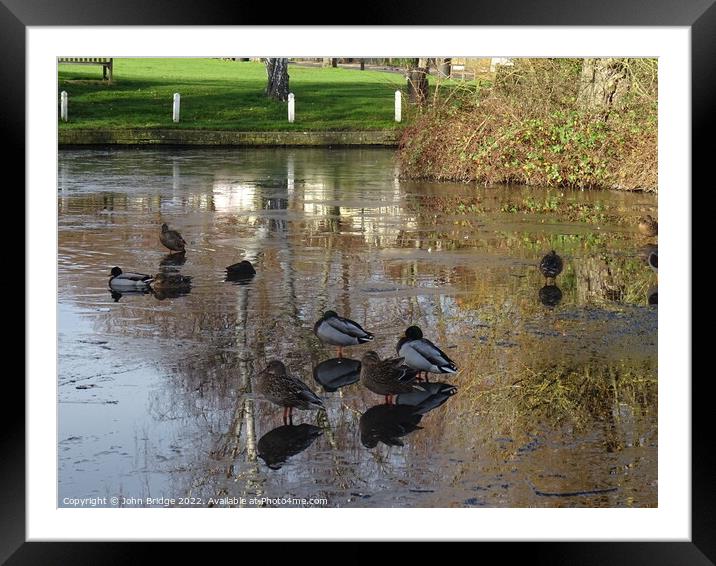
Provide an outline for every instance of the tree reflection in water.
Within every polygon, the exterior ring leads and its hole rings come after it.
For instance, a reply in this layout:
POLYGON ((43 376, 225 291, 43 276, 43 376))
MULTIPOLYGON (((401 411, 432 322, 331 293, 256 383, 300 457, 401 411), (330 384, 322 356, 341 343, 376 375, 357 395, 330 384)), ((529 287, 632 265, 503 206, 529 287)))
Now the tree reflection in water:
POLYGON ((522 213, 525 198, 546 198, 548 190, 408 182, 396 178, 390 152, 379 150, 216 150, 206 151, 60 151, 58 301, 76 310, 87 326, 59 326, 60 439, 82 437, 61 451, 60 496, 78 496, 66 486, 83 484, 88 492, 217 496, 221 494, 327 497, 331 506, 466 506, 475 501, 488 506, 657 506, 657 312, 648 304, 658 277, 645 262, 635 217, 655 211, 656 199, 648 195, 586 192, 565 193, 564 203, 599 204, 607 219, 598 224, 553 212, 522 213), (461 371, 449 378, 458 393, 445 384, 422 401, 400 395, 394 407, 372 406, 376 398, 353 381, 355 369, 339 367, 312 333, 313 322, 331 308, 377 333, 372 347, 383 357, 394 354, 395 343, 408 325, 420 325, 453 358, 461 371), (302 428, 316 433, 306 445, 277 433, 277 412, 253 393, 253 375, 275 357, 323 396, 328 410, 302 428), (192 292, 160 301, 145 295, 108 296, 105 275, 111 265, 154 266, 192 277, 192 292), (131 400, 109 403, 124 390, 122 374, 108 374, 106 368, 124 366, 131 359, 157 374, 158 384, 133 387, 131 400), (162 221, 180 226, 191 251, 169 262, 155 235, 162 221), (545 290, 537 262, 553 248, 566 260, 556 288, 545 290), (237 285, 224 283, 225 268, 240 259, 252 261, 258 275, 237 285), (99 421, 116 423, 114 433, 90 433, 99 421), (589 494, 559 497, 544 494, 589 494))

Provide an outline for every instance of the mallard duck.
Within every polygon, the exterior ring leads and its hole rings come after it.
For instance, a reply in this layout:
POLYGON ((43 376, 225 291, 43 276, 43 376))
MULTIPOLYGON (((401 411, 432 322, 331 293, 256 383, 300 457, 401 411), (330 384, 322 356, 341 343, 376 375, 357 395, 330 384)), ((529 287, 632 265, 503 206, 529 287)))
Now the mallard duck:
POLYGON ((186 242, 178 231, 170 230, 167 224, 165 223, 161 226, 160 241, 163 245, 173 252, 184 252, 186 247, 186 242))
POLYGON ((244 280, 252 277, 257 273, 251 262, 244 260, 226 267, 226 280, 231 281, 244 280))
POLYGON ((130 272, 125 273, 118 267, 116 266, 111 269, 109 281, 109 288, 118 291, 125 291, 135 289, 145 289, 149 286, 153 279, 152 276, 145 274, 130 272))
POLYGON ((338 316, 335 311, 329 310, 324 313, 323 317, 314 323, 314 332, 319 339, 323 342, 338 347, 338 357, 342 357, 342 347, 360 344, 373 340, 374 335, 366 331, 357 323, 349 319, 338 316))
POLYGON ((391 404, 393 396, 402 393, 408 393, 418 389, 423 389, 415 383, 416 375, 411 369, 403 364, 404 358, 400 357, 381 360, 378 354, 374 351, 369 351, 364 354, 361 361, 360 382, 371 391, 380 395, 384 395, 387 404, 391 404))
POLYGON ((658 233, 658 222, 650 215, 645 215, 647 216, 640 217, 638 223, 638 228, 641 233, 647 236, 656 236, 658 233))
POLYGON ((267 400, 284 408, 283 420, 286 425, 288 421, 292 421, 292 412, 294 408, 305 410, 315 410, 324 408, 323 401, 300 379, 288 375, 284 364, 278 360, 272 360, 264 370, 259 373, 255 390, 267 400))
POLYGON ((562 272, 563 266, 562 258, 553 250, 545 255, 540 262, 539 268, 544 277, 548 279, 554 279, 562 272))
POLYGON ((405 334, 398 342, 396 348, 399 356, 403 357, 407 366, 416 370, 426 373, 426 380, 428 372, 437 374, 454 373, 457 371, 457 367, 451 359, 431 341, 423 337, 422 330, 417 326, 411 326, 406 329, 405 334))
POLYGON ((168 272, 159 272, 155 277, 152 283, 151 289, 154 296, 157 300, 162 300, 181 297, 190 293, 192 288, 190 276, 184 276, 178 273, 168 272))
POLYGON ((322 435, 322 430, 314 425, 304 423, 299 425, 285 425, 275 428, 264 435, 257 442, 258 457, 262 459, 270 469, 276 470, 281 468, 289 458, 305 450, 313 443, 315 439, 322 435))
POLYGON ((176 273, 160 272, 155 275, 151 284, 154 290, 175 289, 179 289, 191 287, 191 276, 186 276, 176 273))
POLYGON ((649 265, 654 272, 658 273, 658 252, 652 251, 649 255, 647 260, 649 265))

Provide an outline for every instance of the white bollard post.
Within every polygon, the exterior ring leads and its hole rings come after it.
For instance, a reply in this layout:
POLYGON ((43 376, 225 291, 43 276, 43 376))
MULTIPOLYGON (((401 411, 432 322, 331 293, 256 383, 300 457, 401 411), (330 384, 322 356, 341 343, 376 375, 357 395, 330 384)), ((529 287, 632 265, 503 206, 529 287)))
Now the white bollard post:
POLYGON ((61 119, 66 122, 68 121, 68 95, 66 91, 61 91, 61 109, 60 111, 61 119))
POLYGON ((295 97, 293 93, 289 93, 288 98, 288 119, 289 123, 294 123, 295 117, 295 97))
POLYGON ((402 99, 400 90, 396 90, 395 93, 395 121, 397 122, 401 122, 401 105, 402 99))
POLYGON ((173 122, 177 124, 180 120, 180 94, 176 92, 173 96, 173 122))

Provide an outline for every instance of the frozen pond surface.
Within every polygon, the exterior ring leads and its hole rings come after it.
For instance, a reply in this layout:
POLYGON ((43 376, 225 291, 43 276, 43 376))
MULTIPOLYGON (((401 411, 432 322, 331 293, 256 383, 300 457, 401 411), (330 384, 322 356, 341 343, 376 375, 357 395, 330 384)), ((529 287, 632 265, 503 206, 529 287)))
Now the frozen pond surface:
POLYGON ((658 282, 643 258, 655 241, 646 239, 636 230, 636 217, 657 211, 655 196, 408 182, 400 180, 390 151, 309 149, 149 150, 62 150, 59 155, 59 247, 58 506, 68 497, 118 497, 124 506, 146 505, 146 497, 175 499, 175 505, 247 505, 251 497, 297 498, 286 505, 386 507, 545 506, 654 507, 657 503, 657 308, 647 298, 658 282), (357 361, 370 347, 383 356, 395 355, 396 342, 408 325, 416 324, 454 359, 461 371, 437 380, 428 399, 403 398, 394 408, 350 378, 356 362, 335 363, 335 349, 321 344, 312 332, 314 322, 328 308, 354 319, 377 336, 372 345, 347 348, 346 356, 357 361), (276 357, 324 398, 327 413, 294 411, 294 426, 283 426, 281 409, 252 394, 256 373, 276 357), (130 272, 176 271, 192 277, 191 292, 177 296, 142 294, 111 295, 107 285, 110 268, 116 265, 130 272), (170 258, 158 239, 162 221, 179 230, 190 245, 184 258, 170 258), (566 263, 555 288, 548 288, 536 267, 542 255, 555 248, 566 263), (224 281, 225 266, 249 258, 258 274, 246 284, 224 281), (314 377, 317 366, 319 380, 343 378, 348 385, 326 392, 314 377))

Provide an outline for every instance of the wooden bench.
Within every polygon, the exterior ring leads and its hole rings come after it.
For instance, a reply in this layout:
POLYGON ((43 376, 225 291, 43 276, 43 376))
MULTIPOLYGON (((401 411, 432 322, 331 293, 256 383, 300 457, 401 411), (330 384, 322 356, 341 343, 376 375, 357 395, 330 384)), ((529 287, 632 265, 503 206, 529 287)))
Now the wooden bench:
POLYGON ((57 59, 59 64, 95 65, 101 65, 103 69, 103 79, 107 79, 110 84, 112 82, 113 66, 113 58, 94 57, 74 58, 63 58, 61 57, 57 59))
POLYGON ((462 64, 456 64, 451 66, 450 78, 456 79, 467 80, 475 80, 476 74, 474 70, 466 69, 466 66, 462 64))

